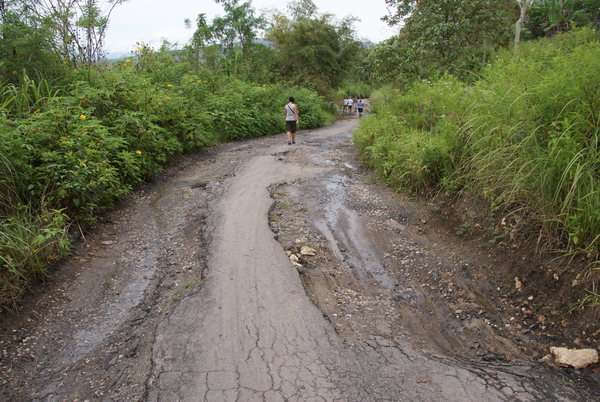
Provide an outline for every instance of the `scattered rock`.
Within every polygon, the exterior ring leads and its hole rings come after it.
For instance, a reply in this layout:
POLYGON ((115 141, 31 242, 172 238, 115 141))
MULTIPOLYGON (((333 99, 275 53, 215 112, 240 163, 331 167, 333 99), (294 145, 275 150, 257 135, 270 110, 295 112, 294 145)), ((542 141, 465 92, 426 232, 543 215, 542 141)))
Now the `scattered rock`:
POLYGON ((594 349, 570 349, 562 347, 549 347, 555 364, 559 366, 569 366, 577 369, 581 369, 598 362, 598 352, 594 349))
POLYGON ((301 249, 300 253, 301 255, 312 256, 316 256, 317 254, 316 250, 313 249, 307 246, 303 246, 301 249))
POLYGON ((302 266, 299 261, 300 261, 298 257, 294 254, 291 254, 289 257, 290 260, 293 265, 300 267, 302 267, 302 266))
POLYGON ((517 277, 514 278, 515 283, 515 287, 518 291, 519 290, 522 288, 522 284, 521 280, 517 277))
POLYGON ((401 224, 395 220, 393 219, 388 219, 385 223, 386 226, 391 228, 394 229, 400 230, 402 231, 406 229, 406 226, 401 224))

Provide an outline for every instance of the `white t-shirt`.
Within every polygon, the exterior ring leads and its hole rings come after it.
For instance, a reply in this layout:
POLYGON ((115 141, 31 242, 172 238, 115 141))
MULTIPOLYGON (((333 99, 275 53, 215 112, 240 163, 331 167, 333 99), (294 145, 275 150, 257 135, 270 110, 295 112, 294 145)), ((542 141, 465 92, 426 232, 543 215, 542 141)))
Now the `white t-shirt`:
POLYGON ((297 121, 295 113, 296 110, 296 106, 297 105, 288 103, 285 107, 286 113, 286 121, 297 121))

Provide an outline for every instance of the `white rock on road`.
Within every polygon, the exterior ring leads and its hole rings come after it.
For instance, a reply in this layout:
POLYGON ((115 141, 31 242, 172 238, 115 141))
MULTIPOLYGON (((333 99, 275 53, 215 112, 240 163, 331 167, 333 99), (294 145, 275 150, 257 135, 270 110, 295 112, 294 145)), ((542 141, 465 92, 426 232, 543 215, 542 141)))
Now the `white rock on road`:
POLYGON ((570 349, 562 347, 551 347, 550 350, 554 359, 554 363, 559 366, 563 366, 572 367, 578 369, 582 369, 598 362, 598 351, 594 349, 570 349))

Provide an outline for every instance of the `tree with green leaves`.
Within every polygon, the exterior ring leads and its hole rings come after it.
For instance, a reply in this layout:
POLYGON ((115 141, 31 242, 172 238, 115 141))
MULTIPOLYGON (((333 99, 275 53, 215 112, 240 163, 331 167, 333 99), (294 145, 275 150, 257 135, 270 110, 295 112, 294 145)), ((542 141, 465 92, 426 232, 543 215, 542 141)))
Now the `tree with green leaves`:
MULTIPOLYGON (((196 28, 189 43, 184 47, 187 57, 194 72, 197 74, 200 69, 200 65, 207 60, 207 48, 211 45, 211 41, 213 37, 211 28, 207 21, 205 13, 202 13, 197 16, 196 23, 196 28)), ((191 21, 185 18, 184 23, 187 29, 191 29, 191 21)))
POLYGON ((281 13, 274 14, 266 37, 271 40, 277 51, 276 68, 281 77, 294 85, 312 85, 319 93, 323 94, 339 85, 344 79, 350 67, 358 62, 357 56, 362 45, 355 38, 355 32, 353 26, 355 18, 347 18, 336 22, 331 14, 318 14, 317 8, 311 0, 302 0, 291 3, 289 7, 292 16, 287 16, 281 13))
POLYGON ((600 0, 536 0, 531 5, 529 11, 528 18, 524 25, 531 38, 536 38, 545 37, 568 31, 573 27, 589 27, 593 29, 599 30, 598 23, 600 16, 600 0))
POLYGON ((250 2, 245 2, 240 5, 238 0, 216 0, 217 3, 221 3, 226 13, 224 16, 218 16, 213 19, 211 28, 215 39, 221 44, 227 54, 234 52, 234 48, 240 48, 243 54, 247 52, 257 36, 257 31, 265 27, 266 21, 262 15, 256 16, 255 11, 250 2))
POLYGON ((409 79, 422 79, 449 72, 457 76, 466 77, 486 62, 487 53, 486 48, 496 48, 507 44, 510 36, 510 26, 515 17, 514 2, 509 0, 387 0, 388 5, 394 10, 385 18, 390 25, 404 24, 398 37, 387 41, 378 52, 389 57, 377 66, 381 72, 393 76, 402 75, 409 79))
MULTIPOLYGON (((83 64, 87 66, 94 65, 103 58, 103 43, 110 16, 115 7, 128 0, 108 0, 101 3, 97 0, 23 0, 21 1, 3 1, 0 16, 2 20, 3 31, 2 36, 4 40, 13 39, 6 32, 27 27, 30 32, 43 32, 44 38, 44 52, 52 52, 62 61, 72 65, 83 64)), ((12 46, 15 52, 19 52, 19 46, 12 46)), ((25 38, 19 37, 14 40, 21 42, 25 38)), ((7 47, 12 45, 8 42, 7 47)))
MULTIPOLYGON (((256 59, 253 55, 257 50, 257 45, 255 42, 259 31, 265 27, 266 23, 264 16, 256 14, 255 10, 252 6, 251 2, 245 2, 239 5, 239 0, 214 0, 218 3, 221 3, 226 13, 224 16, 218 16, 214 18, 210 27, 211 39, 213 43, 219 45, 224 56, 220 65, 225 71, 229 75, 249 78, 253 69, 252 61, 256 59)), ((201 36, 205 32, 204 28, 199 28, 201 36)), ((216 56, 213 51, 212 56, 216 56)))

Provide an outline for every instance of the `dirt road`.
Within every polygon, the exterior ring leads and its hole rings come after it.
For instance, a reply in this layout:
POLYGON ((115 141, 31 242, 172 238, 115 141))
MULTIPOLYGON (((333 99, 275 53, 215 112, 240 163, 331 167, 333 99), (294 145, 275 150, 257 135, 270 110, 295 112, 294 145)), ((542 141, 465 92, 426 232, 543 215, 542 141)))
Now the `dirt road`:
POLYGON ((503 320, 500 308, 485 295, 494 290, 485 280, 485 267, 470 265, 452 243, 442 244, 439 235, 425 235, 419 225, 426 217, 423 207, 371 183, 361 170, 352 150, 351 133, 358 120, 350 119, 319 130, 298 134, 298 144, 289 147, 282 135, 225 145, 183 158, 166 173, 106 216, 99 228, 82 239, 82 246, 22 308, 20 316, 11 317, 2 328, 2 395, 3 400, 66 401, 452 401, 582 401, 595 399, 593 387, 568 386, 561 371, 536 363, 534 353, 518 338, 507 336, 493 326, 503 320))

